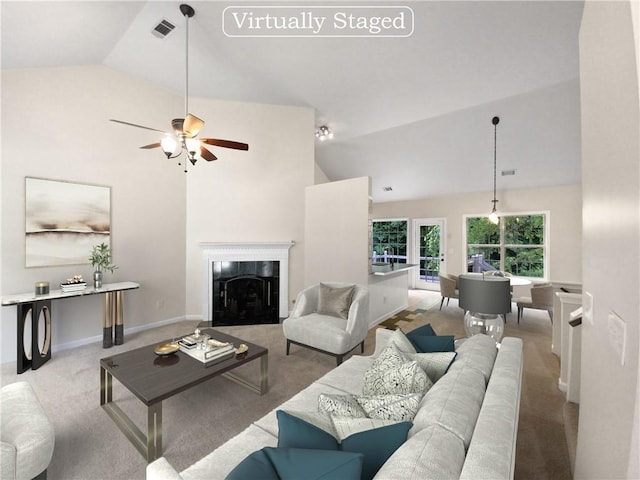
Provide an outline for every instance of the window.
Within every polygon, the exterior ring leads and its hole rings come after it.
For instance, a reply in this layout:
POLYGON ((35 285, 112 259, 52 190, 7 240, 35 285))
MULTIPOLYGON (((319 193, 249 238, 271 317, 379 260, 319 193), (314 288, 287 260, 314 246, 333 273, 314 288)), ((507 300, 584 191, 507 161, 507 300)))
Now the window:
POLYGON ((407 220, 374 220, 372 223, 372 262, 388 262, 391 258, 398 263, 407 263, 407 220))
POLYGON ((547 232, 546 223, 548 214, 541 213, 537 214, 513 214, 501 216, 501 220, 498 225, 494 225, 485 217, 466 217, 466 238, 468 271, 474 271, 478 272, 496 269, 519 276, 529 277, 546 278, 546 258, 547 232))

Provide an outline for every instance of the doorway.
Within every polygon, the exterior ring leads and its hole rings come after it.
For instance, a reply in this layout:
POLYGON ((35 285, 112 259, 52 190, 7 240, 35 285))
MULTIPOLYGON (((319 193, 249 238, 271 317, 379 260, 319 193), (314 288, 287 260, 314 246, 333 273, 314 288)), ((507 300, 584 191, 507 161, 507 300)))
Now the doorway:
POLYGON ((417 261, 419 268, 414 268, 414 288, 439 291, 439 280, 438 276, 441 271, 446 272, 446 219, 442 218, 428 218, 426 219, 415 219, 413 222, 414 240, 413 247, 413 256, 417 261))

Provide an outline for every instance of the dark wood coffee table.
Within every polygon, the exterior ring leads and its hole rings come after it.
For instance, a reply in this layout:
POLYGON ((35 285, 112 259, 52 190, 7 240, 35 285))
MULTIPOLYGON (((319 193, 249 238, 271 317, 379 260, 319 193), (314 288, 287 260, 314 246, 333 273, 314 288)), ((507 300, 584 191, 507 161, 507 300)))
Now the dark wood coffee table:
POLYGON ((162 455, 162 401, 216 376, 221 375, 261 395, 268 390, 268 349, 212 329, 204 329, 203 332, 218 340, 233 343, 237 348, 242 342, 248 346, 248 351, 244 354, 207 366, 198 360, 180 351, 165 357, 161 357, 154 353, 154 348, 161 342, 100 359, 100 404, 126 436, 150 463, 162 455), (114 377, 147 406, 147 435, 143 433, 112 399, 112 381, 114 377), (235 375, 231 370, 260 358, 261 381, 259 385, 235 375))

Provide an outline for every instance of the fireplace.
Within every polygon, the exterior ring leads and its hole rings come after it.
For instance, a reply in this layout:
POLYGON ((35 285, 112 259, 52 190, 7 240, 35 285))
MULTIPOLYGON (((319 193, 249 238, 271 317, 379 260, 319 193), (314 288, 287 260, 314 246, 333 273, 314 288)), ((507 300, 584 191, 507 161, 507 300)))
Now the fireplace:
POLYGON ((213 326, 254 324, 259 323, 277 323, 288 316, 288 292, 289 250, 294 243, 290 242, 271 243, 201 243, 204 275, 203 284, 204 289, 203 319, 213 326))
POLYGON ((257 324, 279 323, 279 261, 213 261, 212 265, 213 271, 213 307, 212 326, 244 325, 257 324))

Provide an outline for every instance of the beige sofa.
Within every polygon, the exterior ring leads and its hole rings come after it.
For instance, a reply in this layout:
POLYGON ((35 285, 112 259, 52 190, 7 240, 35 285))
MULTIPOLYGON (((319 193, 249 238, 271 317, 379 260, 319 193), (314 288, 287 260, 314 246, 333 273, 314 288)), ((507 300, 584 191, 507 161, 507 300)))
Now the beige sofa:
MULTIPOLYGON (((389 458, 376 475, 375 479, 417 479, 434 478, 489 479, 496 480, 513 478, 523 362, 522 340, 515 338, 505 338, 498 350, 492 338, 477 334, 456 346, 457 357, 445 375, 440 378, 423 397, 406 442, 389 458)), ((358 394, 362 392, 363 378, 375 358, 386 346, 393 334, 390 330, 378 329, 376 333, 376 352, 371 356, 353 356, 268 414, 194 464, 179 473, 162 457, 147 466, 147 480, 169 480, 222 479, 249 454, 266 446, 275 447, 278 442, 278 425, 275 410, 308 411, 317 409, 319 394, 358 394)))

